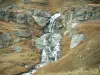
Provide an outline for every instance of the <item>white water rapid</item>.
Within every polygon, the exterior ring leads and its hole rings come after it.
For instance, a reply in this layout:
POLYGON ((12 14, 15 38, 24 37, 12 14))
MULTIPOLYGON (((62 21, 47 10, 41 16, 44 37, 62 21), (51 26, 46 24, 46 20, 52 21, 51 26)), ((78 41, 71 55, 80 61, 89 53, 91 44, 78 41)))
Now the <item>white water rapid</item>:
POLYGON ((31 75, 38 71, 39 68, 43 67, 49 63, 49 62, 53 62, 58 60, 60 58, 61 54, 61 45, 60 44, 61 36, 59 32, 59 27, 58 23, 59 25, 58 21, 60 16, 60 13, 57 13, 50 18, 50 23, 46 26, 44 32, 46 33, 40 37, 41 38, 37 39, 36 43, 36 47, 40 49, 41 51, 41 63, 40 64, 36 64, 36 66, 34 66, 34 69, 27 73, 21 74, 24 75, 31 75))

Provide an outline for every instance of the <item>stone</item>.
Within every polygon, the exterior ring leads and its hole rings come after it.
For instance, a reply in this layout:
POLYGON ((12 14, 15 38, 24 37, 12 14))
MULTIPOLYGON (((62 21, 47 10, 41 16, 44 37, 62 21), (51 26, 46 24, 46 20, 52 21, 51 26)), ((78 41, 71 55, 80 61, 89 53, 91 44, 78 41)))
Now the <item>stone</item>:
POLYGON ((42 49, 47 45, 47 41, 39 38, 35 40, 35 46, 39 49, 41 50, 42 49))
POLYGON ((35 22, 33 17, 31 16, 27 16, 27 23, 32 26, 34 26, 34 24, 35 22))
POLYGON ((19 38, 14 38, 13 41, 13 43, 16 43, 20 42, 21 39, 19 38))
POLYGON ((51 16, 50 12, 41 10, 34 10, 34 14, 32 15, 37 16, 48 18, 52 17, 51 16))
POLYGON ((5 21, 9 21, 9 14, 10 14, 9 10, 13 8, 12 4, 11 6, 0 8, 0 19, 5 21))
POLYGON ((16 51, 17 52, 21 52, 22 50, 23 49, 19 46, 15 45, 16 46, 12 46, 12 49, 16 51))
POLYGON ((7 34, 2 35, 2 41, 6 42, 11 40, 11 36, 10 33, 5 33, 7 34))
POLYGON ((42 27, 46 26, 46 25, 49 21, 49 19, 44 17, 37 16, 33 16, 35 21, 36 21, 38 25, 42 27))
POLYGON ((54 34, 53 34, 49 37, 48 42, 50 42, 51 46, 55 47, 57 44, 58 43, 59 43, 61 39, 61 35, 56 33, 54 34))
POLYGON ((74 48, 80 44, 81 42, 85 40, 85 36, 82 34, 75 34, 77 35, 73 35, 71 39, 70 45, 70 49, 74 48))
POLYGON ((51 16, 51 15, 48 11, 38 10, 28 10, 28 12, 34 19, 37 23, 39 25, 42 27, 46 26, 47 22, 48 23, 51 16))
POLYGON ((12 32, 18 37, 21 37, 26 38, 30 36, 30 33, 26 30, 16 30, 12 32))
POLYGON ((73 29, 69 31, 68 34, 69 37, 72 38, 74 34, 76 31, 77 30, 73 29))

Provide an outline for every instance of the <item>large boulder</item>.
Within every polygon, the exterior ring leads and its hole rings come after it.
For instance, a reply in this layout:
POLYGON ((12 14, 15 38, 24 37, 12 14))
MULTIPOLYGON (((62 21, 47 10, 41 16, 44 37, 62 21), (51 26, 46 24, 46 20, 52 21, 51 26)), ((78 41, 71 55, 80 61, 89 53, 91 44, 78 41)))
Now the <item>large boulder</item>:
POLYGON ((47 44, 47 40, 38 38, 38 39, 35 40, 35 46, 39 49, 43 49, 47 44))
POLYGON ((70 48, 74 48, 80 44, 81 42, 85 40, 85 36, 82 34, 75 34, 77 35, 73 35, 70 43, 70 48))
POLYGON ((42 27, 47 26, 45 25, 49 22, 51 15, 49 12, 40 10, 29 10, 28 12, 31 16, 32 14, 32 16, 39 26, 40 25, 42 27))
POLYGON ((16 30, 12 32, 18 37, 21 37, 26 38, 30 36, 30 35, 29 31, 25 30, 16 30))
POLYGON ((27 15, 22 12, 10 12, 9 18, 11 22, 12 21, 13 21, 17 23, 23 24, 27 23, 27 15))
POLYGON ((7 34, 2 35, 2 39, 5 43, 6 42, 11 40, 11 36, 10 33, 5 33, 7 34))

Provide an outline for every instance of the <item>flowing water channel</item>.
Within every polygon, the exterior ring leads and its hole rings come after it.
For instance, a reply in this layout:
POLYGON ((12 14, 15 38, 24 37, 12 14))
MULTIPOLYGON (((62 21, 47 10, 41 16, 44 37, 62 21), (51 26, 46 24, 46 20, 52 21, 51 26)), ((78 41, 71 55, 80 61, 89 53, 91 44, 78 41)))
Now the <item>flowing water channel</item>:
POLYGON ((58 20, 59 22, 60 13, 56 13, 55 15, 51 16, 49 24, 44 28, 44 34, 38 39, 41 43, 42 40, 42 43, 38 45, 40 46, 38 47, 41 51, 41 60, 40 64, 36 64, 34 67, 34 69, 33 69, 27 73, 23 73, 22 75, 31 75, 38 71, 38 69, 47 65, 48 63, 56 61, 60 58, 61 54, 61 44, 60 46, 61 36, 59 30, 59 25, 58 20))

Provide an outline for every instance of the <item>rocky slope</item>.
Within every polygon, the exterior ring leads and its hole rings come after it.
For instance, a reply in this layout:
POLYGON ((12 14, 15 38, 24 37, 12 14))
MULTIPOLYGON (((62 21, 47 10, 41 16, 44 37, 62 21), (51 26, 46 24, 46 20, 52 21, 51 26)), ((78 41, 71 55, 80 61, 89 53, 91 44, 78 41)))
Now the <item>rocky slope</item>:
POLYGON ((27 26, 19 24, 14 23, 10 23, 2 21, 0 21, 0 34, 1 32, 0 37, 0 62, 1 66, 0 71, 1 72, 0 75, 11 75, 16 74, 27 71, 31 68, 33 68, 30 66, 37 64, 35 63, 39 63, 40 59, 40 55, 39 50, 34 47, 34 40, 31 39, 36 39, 35 38, 40 36, 42 34, 40 28, 41 27, 36 27, 40 29, 38 30, 31 30, 33 33, 30 32, 27 26), (31 37, 33 36, 35 37, 33 38, 31 37), (39 33, 41 34, 36 34, 39 33), (34 35, 33 34, 34 32, 34 35))
MULTIPOLYGON (((49 49, 53 51, 56 47, 56 50, 59 50, 61 47, 62 52, 62 56, 61 59, 56 62, 52 63, 41 69, 39 71, 37 74, 41 74, 42 72, 42 75, 53 72, 54 74, 63 71, 71 71, 77 69, 82 68, 86 69, 92 67, 92 68, 97 67, 100 62, 99 52, 100 52, 99 46, 100 40, 99 42, 100 24, 100 4, 89 4, 85 6, 82 3, 82 7, 81 8, 80 3, 75 2, 72 0, 67 2, 66 0, 58 0, 60 1, 54 0, 14 0, 16 1, 10 0, 5 0, 1 2, 0 9, 0 62, 1 66, 0 71, 0 75, 14 75, 23 73, 28 71, 34 68, 34 64, 35 65, 41 62, 40 61, 41 57, 40 58, 41 53, 40 48, 43 48, 43 50, 48 52, 47 46, 51 48, 49 49), (56 19, 54 15, 52 18, 52 13, 53 15, 55 13, 59 11, 61 15, 60 17, 56 19), (59 40, 60 36, 55 35, 55 33, 60 33, 58 34, 62 36, 62 41, 60 42, 59 40), (46 40, 47 41, 47 45, 43 46, 46 40), (42 36, 43 34, 47 34, 49 36, 42 36), (67 6, 71 6, 68 9, 67 6), (60 48, 60 44, 61 42, 61 46, 60 48), (61 4, 61 6, 58 5, 61 4), (80 4, 79 5, 79 6, 76 5, 80 4), (51 20, 54 19, 54 21, 51 20), (49 11, 44 11, 47 10, 49 11), (49 22, 52 21, 51 23, 49 22)), ((49 52, 49 58, 51 58, 50 56, 54 55, 53 54, 52 52, 49 52)), ((45 62, 47 61, 42 60, 45 62)))
POLYGON ((75 9, 71 11, 66 13, 66 11, 64 16, 63 14, 63 20, 62 25, 63 23, 64 28, 67 27, 65 28, 67 29, 63 29, 63 33, 64 37, 62 41, 62 51, 66 52, 67 53, 62 53, 66 55, 61 58, 61 59, 54 63, 51 63, 38 71, 36 74, 36 75, 40 75, 42 73, 43 75, 46 74, 51 73, 55 73, 53 74, 60 72, 71 71, 81 68, 85 69, 94 68, 98 68, 99 66, 100 59, 99 52, 100 52, 99 45, 100 41, 99 40, 100 28, 99 30, 100 23, 99 19, 100 21, 99 15, 100 17, 100 13, 99 9, 100 9, 99 5, 91 4, 90 4, 84 9, 75 9), (69 41, 66 41, 67 40, 69 41))
POLYGON ((19 74, 23 72, 27 72, 28 70, 32 69, 34 65, 40 62, 40 51, 35 47, 34 43, 35 39, 41 36, 42 34, 42 27, 45 26, 48 21, 48 17, 50 17, 50 14, 45 11, 30 9, 20 8, 19 6, 15 5, 7 5, 7 8, 5 5, 1 8, 0 9, 0 62, 1 66, 0 71, 0 75, 12 75, 19 74), (48 14, 45 14, 46 13, 48 14))

